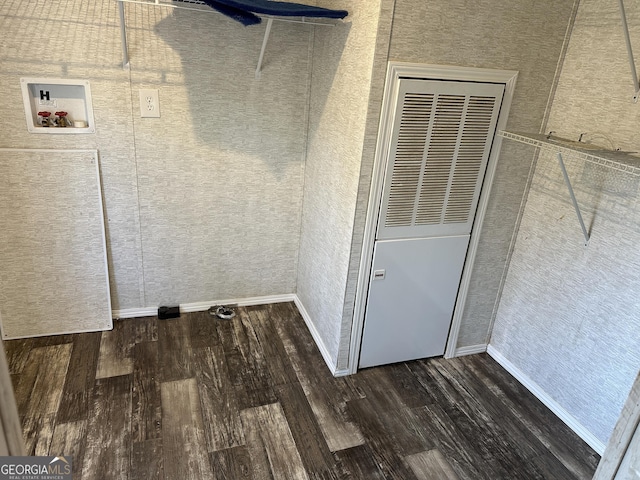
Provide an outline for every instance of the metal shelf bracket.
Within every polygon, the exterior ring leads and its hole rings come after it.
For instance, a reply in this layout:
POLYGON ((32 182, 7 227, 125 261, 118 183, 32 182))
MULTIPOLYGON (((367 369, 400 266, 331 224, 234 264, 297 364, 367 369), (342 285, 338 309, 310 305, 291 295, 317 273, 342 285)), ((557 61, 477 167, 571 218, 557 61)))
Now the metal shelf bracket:
POLYGON ((588 247, 590 236, 587 230, 582 216, 581 211, 574 193, 564 162, 561 152, 557 152, 557 157, 563 176, 569 192, 570 197, 583 233, 585 241, 584 245, 588 247))
POLYGON ((121 37, 122 48, 123 60, 123 68, 127 68, 129 64, 129 58, 127 41, 125 16, 124 5, 123 1, 118 1, 119 19, 120 17, 121 37))
POLYGON ((261 49, 259 56, 257 67, 255 73, 255 79, 259 79, 261 75, 261 71, 264 55, 269 38, 270 33, 273 22, 273 18, 268 18, 267 22, 263 41, 261 49))
POLYGON ((637 103, 640 96, 640 84, 638 78, 631 42, 628 24, 625 10, 623 0, 619 0, 619 6, 621 14, 623 28, 627 49, 628 56, 632 77, 633 84, 635 92, 633 98, 634 102, 637 103))

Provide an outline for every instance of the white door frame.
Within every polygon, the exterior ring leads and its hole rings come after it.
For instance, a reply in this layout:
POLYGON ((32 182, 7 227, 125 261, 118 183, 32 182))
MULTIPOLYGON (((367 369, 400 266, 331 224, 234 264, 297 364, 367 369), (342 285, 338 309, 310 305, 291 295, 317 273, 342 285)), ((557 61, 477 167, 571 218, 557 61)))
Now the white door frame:
MULTIPOLYGON (((377 224, 379 216, 385 171, 393 128, 393 118, 391 114, 396 111, 399 84, 402 78, 433 80, 468 81, 487 83, 500 83, 506 86, 495 132, 505 129, 517 78, 517 71, 420 64, 400 62, 389 62, 388 66, 375 155, 358 277, 352 326, 348 367, 348 374, 357 373, 360 351, 377 224)), ((456 346, 469 284, 479 238, 500 151, 502 137, 494 135, 493 144, 479 201, 470 241, 469 248, 463 271, 449 335, 445 352, 445 358, 456 357, 456 346)))

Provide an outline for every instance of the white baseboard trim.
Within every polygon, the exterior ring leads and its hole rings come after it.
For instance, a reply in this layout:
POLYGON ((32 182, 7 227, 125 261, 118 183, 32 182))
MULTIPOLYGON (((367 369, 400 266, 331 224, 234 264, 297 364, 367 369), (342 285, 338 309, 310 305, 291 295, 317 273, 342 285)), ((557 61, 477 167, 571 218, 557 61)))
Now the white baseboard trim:
POLYGON ((476 354, 485 353, 487 350, 487 344, 477 344, 479 345, 474 345, 463 347, 457 348, 455 349, 453 357, 458 357, 476 354))
POLYGON ((145 317, 157 315, 157 307, 148 307, 146 308, 136 308, 117 310, 112 310, 112 318, 115 320, 121 319, 141 317, 145 317))
MULTIPOLYGON (((294 301, 295 294, 285 294, 281 295, 276 295, 244 298, 240 299, 231 299, 201 302, 188 303, 179 305, 181 313, 195 312, 208 310, 211 306, 220 305, 227 305, 248 306, 287 302, 294 301)), ((153 316, 157 315, 158 307, 146 307, 144 308, 138 308, 118 310, 113 310, 112 315, 114 319, 119 319, 140 317, 153 316)))
POLYGON ((487 345, 487 352, 491 357, 514 377, 544 404, 591 447, 600 455, 603 456, 606 445, 596 437, 574 417, 559 404, 536 383, 532 380, 491 345, 487 345))
POLYGON ((297 295, 294 295, 294 302, 306 324, 324 360, 332 375, 337 376, 343 376, 348 375, 348 370, 337 370, 334 361, 325 345, 310 316, 302 302, 297 295))
POLYGON ((242 307, 246 306, 261 305, 276 303, 290 302, 294 300, 294 294, 285 294, 283 295, 278 295, 255 297, 250 297, 242 299, 230 299, 211 302, 199 302, 180 305, 180 310, 185 313, 203 311, 208 310, 211 306, 220 305, 236 305, 242 307))

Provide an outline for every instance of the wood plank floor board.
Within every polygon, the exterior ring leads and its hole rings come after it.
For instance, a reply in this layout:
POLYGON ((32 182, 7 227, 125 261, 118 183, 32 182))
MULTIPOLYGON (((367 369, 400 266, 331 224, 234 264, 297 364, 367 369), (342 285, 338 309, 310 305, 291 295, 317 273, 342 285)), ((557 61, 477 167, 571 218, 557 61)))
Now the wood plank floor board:
POLYGON ((558 480, 572 480, 578 478, 583 478, 587 480, 591 479, 592 475, 588 474, 582 477, 577 477, 574 472, 572 472, 557 458, 551 455, 542 455, 532 459, 531 461, 540 478, 558 480))
POLYGON ((206 446, 206 442, 197 383, 195 378, 162 383, 161 388, 163 419, 163 457, 165 477, 169 479, 194 480, 213 480, 214 478, 206 446))
POLYGON ((280 338, 277 333, 273 323, 270 318, 272 314, 272 305, 256 306, 247 308, 249 318, 264 353, 265 362, 270 376, 270 382, 271 386, 276 386, 286 384, 297 383, 298 379, 290 359, 280 338))
POLYGON ((83 464, 85 449, 85 442, 88 420, 82 420, 73 422, 56 424, 49 450, 47 455, 52 456, 71 456, 72 460, 72 472, 81 472, 83 464))
POLYGON ((396 390, 390 377, 393 370, 388 367, 378 370, 371 370, 363 371, 361 377, 356 380, 361 390, 367 394, 365 399, 350 401, 350 405, 355 405, 359 402, 366 406, 362 410, 367 409, 372 412, 376 412, 376 417, 371 419, 387 432, 389 447, 395 449, 399 455, 408 455, 433 448, 434 444, 424 433, 420 422, 402 396, 403 391, 396 390))
POLYGON ((134 343, 151 342, 156 342, 158 339, 158 316, 151 316, 149 317, 145 317, 135 318, 131 320, 134 330, 134 343))
POLYGON ((238 405, 238 410, 243 410, 249 408, 266 405, 277 402, 277 397, 273 388, 269 387, 259 389, 251 390, 243 386, 234 385, 234 390, 238 405))
POLYGON ((220 341, 218 337, 217 327, 216 323, 219 321, 225 321, 211 315, 207 310, 202 312, 196 312, 189 314, 190 341, 193 349, 200 348, 204 348, 220 344, 220 341))
POLYGON ((422 422, 422 426, 427 436, 434 441, 436 447, 443 455, 461 480, 493 480, 497 478, 491 465, 491 461, 487 461, 484 455, 477 451, 476 445, 469 440, 459 429, 455 423, 437 403, 414 409, 414 413, 422 422))
MULTIPOLYGON (((511 464, 527 464, 526 468, 521 471, 524 478, 548 478, 551 473, 558 479, 570 478, 573 476, 557 458, 545 454, 549 449, 540 441, 538 436, 532 433, 531 426, 526 425, 522 416, 518 414, 522 407, 522 402, 526 402, 527 398, 522 398, 518 405, 512 403, 493 382, 475 381, 482 377, 482 373, 470 367, 468 362, 455 361, 446 363, 447 368, 455 372, 460 381, 459 387, 467 389, 472 399, 478 403, 477 408, 485 410, 491 418, 500 419, 498 426, 493 422, 484 423, 489 428, 493 427, 492 435, 501 439, 504 446, 502 450, 503 458, 511 464)), ((588 478, 589 474, 588 468, 581 468, 578 474, 588 478)), ((440 367, 445 367, 443 362, 440 367)))
POLYGON ((31 339, 17 339, 15 340, 11 340, 4 343, 7 362, 10 374, 20 374, 27 363, 28 357, 32 348, 31 347, 31 339))
POLYGON ((163 454, 163 444, 161 438, 152 439, 133 443, 131 457, 131 470, 129 480, 165 480, 163 454))
POLYGON ((557 424, 557 418, 553 413, 502 368, 496 368, 497 363, 486 354, 474 356, 469 359, 468 368, 484 383, 491 386, 491 390, 505 405, 508 410, 522 422, 544 447, 549 452, 559 459, 566 468, 579 478, 590 478, 597 467, 600 458, 583 440, 576 441, 576 434, 563 424, 557 424))
POLYGON ((386 377, 391 388, 398 393, 398 395, 406 406, 410 408, 416 408, 433 403, 433 396, 426 391, 415 376, 408 367, 406 363, 400 363, 385 367, 386 377))
POLYGON ((347 479, 386 480, 387 478, 376 462, 375 456, 367 444, 363 444, 357 446, 341 450, 333 453, 341 472, 340 479, 347 479))
POLYGON ((421 360, 407 363, 407 366, 425 390, 433 399, 433 403, 441 405, 456 404, 464 401, 463 395, 450 385, 448 380, 434 365, 435 360, 421 360))
POLYGON ((132 445, 131 438, 132 380, 131 375, 124 375, 98 379, 94 388, 93 397, 93 402, 89 417, 86 438, 86 446, 81 475, 82 480, 108 480, 125 479, 129 477, 130 469, 130 460, 132 445))
POLYGON ((52 346, 70 343, 73 341, 73 334, 64 334, 62 335, 55 335, 29 338, 30 344, 30 348, 34 349, 42 347, 52 346))
POLYGON ((236 398, 239 410, 268 404, 277 402, 277 398, 272 387, 265 382, 265 386, 254 387, 264 379, 255 379, 255 383, 250 381, 246 382, 242 379, 250 378, 250 372, 254 369, 247 364, 247 358, 239 350, 235 350, 230 353, 224 353, 230 380, 233 385, 236 398))
MULTIPOLYGON (((453 424, 457 430, 458 434, 466 440, 467 449, 476 452, 480 459, 481 458, 485 465, 492 473, 492 478, 509 478, 508 469, 504 468, 502 451, 493 451, 494 439, 490 436, 485 435, 484 425, 466 411, 465 408, 451 403, 450 405, 443 407, 449 422, 453 424)), ((512 478, 523 478, 520 471, 510 473, 512 478)), ((528 469, 528 465, 522 465, 522 470, 528 469)))
MULTIPOLYGON (((538 478, 538 474, 530 462, 525 461, 519 448, 514 449, 507 444, 510 440, 496 423, 502 418, 492 418, 468 391, 466 386, 462 387, 455 376, 446 368, 441 365, 444 360, 434 359, 430 361, 418 361, 413 367, 420 372, 420 378, 428 377, 430 383, 436 385, 437 397, 437 403, 444 411, 457 430, 460 435, 468 439, 468 443, 484 460, 490 464, 494 474, 500 477, 505 476, 514 462, 520 462, 521 468, 515 473, 511 474, 513 478, 538 478)), ((530 450, 530 445, 526 444, 522 450, 530 450)))
POLYGON ((192 362, 196 371, 196 376, 204 425, 205 435, 209 452, 228 449, 237 446, 245 445, 244 435, 234 388, 230 380, 222 346, 216 345, 207 348, 194 348, 192 362))
POLYGON ((101 339, 101 332, 93 332, 82 334, 75 334, 73 338, 71 354, 68 370, 71 373, 66 375, 60 406, 57 413, 57 422, 62 423, 75 422, 87 419, 90 407, 91 395, 95 382, 101 339))
POLYGON ((142 342, 135 345, 133 351, 133 363, 132 412, 132 442, 140 442, 160 438, 162 429, 162 411, 160 387, 159 362, 158 342, 142 342))
POLYGON ((407 456, 405 460, 419 480, 460 480, 444 457, 437 449, 427 451, 407 456))
POLYGON ((236 386, 236 393, 239 404, 239 410, 274 403, 277 399, 273 390, 270 376, 264 351, 245 308, 240 308, 233 319, 217 321, 216 325, 220 341, 224 351, 232 384, 236 386))
POLYGON ((252 462, 246 446, 239 446, 228 449, 213 452, 209 455, 215 480, 254 480, 252 462))
POLYGON ((78 479, 209 479, 420 480, 434 478, 465 480, 580 480, 590 478, 600 458, 530 393, 486 354, 447 360, 437 358, 366 369, 351 377, 333 378, 303 320, 292 301, 281 304, 238 308, 233 320, 210 319, 202 312, 162 321, 155 318, 118 320, 114 331, 8 341, 6 345, 12 368, 11 376, 29 454, 72 454, 78 479))
POLYGON ((5 352, 10 373, 15 374, 21 373, 28 360, 28 357, 32 349, 52 346, 69 343, 73 342, 73 334, 57 335, 39 337, 34 337, 10 340, 4 341, 5 352))
POLYGON ((192 350, 190 339, 189 321, 187 316, 183 316, 176 318, 158 321, 158 334, 160 373, 160 378, 161 382, 167 382, 191 378, 195 375, 191 364, 192 350))
POLYGON ((375 463, 380 467, 386 479, 395 480, 417 480, 414 474, 404 463, 401 456, 397 452, 396 436, 404 436, 399 427, 392 432, 387 431, 387 425, 379 420, 382 412, 375 410, 373 405, 368 398, 347 401, 347 408, 350 415, 363 433, 367 443, 371 450, 375 463))
POLYGON ((315 416, 300 385, 296 384, 276 386, 276 391, 279 402, 282 408, 304 466, 311 479, 318 480, 335 480, 339 478, 336 468, 335 459, 332 455, 324 438, 315 416))
POLYGON ((62 388, 68 367, 71 354, 71 343, 61 343, 48 346, 35 348, 30 351, 28 363, 20 376, 16 391, 16 395, 19 400, 18 405, 23 429, 25 436, 25 450, 28 455, 47 455, 55 427, 56 417, 62 393, 62 388))
POLYGON ((360 390, 350 381, 351 377, 334 377, 327 368, 319 349, 302 317, 292 301, 277 305, 272 305, 271 318, 288 354, 297 365, 296 373, 302 372, 307 384, 323 384, 335 392, 341 402, 364 397, 364 393, 360 390))
POLYGON ((481 425, 483 430, 481 438, 475 438, 476 442, 481 443, 493 459, 502 466, 505 472, 512 470, 514 465, 521 465, 517 478, 530 479, 539 479, 543 478, 535 466, 530 460, 539 454, 531 440, 531 436, 524 431, 518 419, 511 415, 501 407, 494 397, 487 401, 487 393, 478 382, 464 381, 466 375, 465 368, 461 368, 462 362, 456 359, 448 361, 438 359, 430 363, 459 395, 456 405, 466 417, 459 416, 465 420, 461 423, 461 429, 471 438, 481 425), (471 418, 476 425, 469 426, 471 418))
POLYGON ((254 462, 254 480, 268 479, 281 480, 309 480, 309 479, 282 409, 279 403, 242 410, 241 416, 247 442, 247 447, 250 456, 254 462))
POLYGON ((357 426, 349 419, 346 410, 346 402, 353 399, 362 398, 361 392, 354 390, 350 384, 343 378, 334 378, 327 369, 320 353, 305 325, 301 317, 292 310, 292 303, 288 303, 282 314, 272 313, 277 332, 290 359, 298 380, 317 419, 324 437, 331 451, 336 451, 363 444, 364 438, 357 426), (287 319, 299 317, 294 323, 287 319))
POLYGON ((66 343, 44 347, 38 347, 31 350, 25 369, 17 378, 18 382, 15 388, 15 393, 18 400, 18 408, 22 418, 33 417, 44 414, 54 414, 58 409, 62 391, 59 386, 63 385, 71 353, 71 344, 66 343))
POLYGON ((46 415, 45 414, 34 416, 26 416, 22 422, 22 427, 25 438, 24 447, 25 445, 25 453, 30 456, 38 456, 47 455, 53 438, 55 423, 55 414, 46 415))
POLYGON ((43 361, 34 353, 21 374, 12 374, 11 376, 12 384, 21 421, 23 421, 26 413, 27 405, 30 400, 30 396, 37 378, 39 366, 38 360, 43 361))
MULTIPOLYGON (((481 411, 486 412, 482 419, 500 419, 499 426, 495 420, 486 420, 485 425, 493 430, 493 434, 518 445, 516 452, 523 461, 527 461, 539 455, 544 448, 535 437, 531 437, 531 431, 521 422, 521 418, 513 414, 505 405, 501 396, 497 396, 484 383, 475 381, 475 374, 463 362, 455 361, 456 362, 440 363, 437 368, 447 368, 455 374, 456 379, 449 382, 457 384, 458 391, 464 389, 468 394, 467 404, 471 406, 472 411, 481 411)), ((513 446, 509 445, 505 449, 507 453, 514 452, 513 446)))
POLYGON ((105 378, 115 376, 127 375, 133 372, 133 366, 132 349, 135 342, 133 331, 133 322, 129 320, 118 320, 113 322, 113 330, 102 332, 97 369, 96 378, 105 378))

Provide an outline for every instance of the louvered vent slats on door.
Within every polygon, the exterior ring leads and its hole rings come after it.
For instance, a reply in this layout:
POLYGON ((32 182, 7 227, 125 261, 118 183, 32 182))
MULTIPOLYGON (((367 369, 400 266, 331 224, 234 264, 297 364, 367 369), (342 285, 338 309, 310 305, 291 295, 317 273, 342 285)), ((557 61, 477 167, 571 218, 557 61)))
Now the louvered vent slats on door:
POLYGON ((450 174, 455 156, 459 127, 462 118, 465 102, 465 96, 439 95, 437 101, 434 118, 434 125, 429 145, 426 152, 426 161, 419 198, 417 200, 417 212, 415 225, 427 225, 440 224, 443 210, 445 205, 450 174))
POLYGON ((462 129, 458 154, 452 180, 444 219, 444 223, 454 223, 467 222, 472 212, 473 202, 477 184, 481 173, 484 155, 487 145, 494 106, 496 99, 492 97, 486 97, 470 96, 465 119, 462 129))
POLYGON ((390 185, 389 201, 385 221, 385 225, 390 227, 410 225, 413 221, 414 205, 417 191, 419 186, 420 174, 423 167, 423 156, 429 129, 434 94, 415 94, 407 93, 404 98, 401 120, 401 127, 399 132, 395 156, 395 162, 390 185))
POLYGON ((465 234, 470 232, 494 132, 503 92, 503 85, 419 80, 402 80, 394 120, 393 138, 390 146, 378 235, 379 239, 420 237, 465 234))

